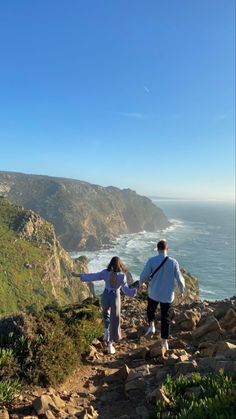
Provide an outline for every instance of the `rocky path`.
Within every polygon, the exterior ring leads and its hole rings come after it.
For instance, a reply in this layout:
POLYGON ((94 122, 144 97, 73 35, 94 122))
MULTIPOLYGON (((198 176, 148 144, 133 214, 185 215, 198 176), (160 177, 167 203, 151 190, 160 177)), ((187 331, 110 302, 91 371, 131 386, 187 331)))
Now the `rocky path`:
MULTIPOLYGON (((224 368, 226 373, 236 372, 236 296, 230 300, 219 302, 197 302, 187 305, 176 306, 172 311, 172 322, 169 357, 163 366, 160 359, 160 341, 158 335, 147 340, 144 336, 146 326, 145 317, 146 303, 141 300, 124 298, 122 306, 122 320, 123 339, 120 344, 116 346, 117 351, 115 355, 108 355, 104 343, 99 341, 94 341, 82 365, 63 385, 56 389, 30 389, 20 396, 17 406, 5 413, 4 419, 31 418, 42 417, 50 419, 59 418, 72 418, 91 419, 95 418, 110 419, 145 419, 152 410, 156 400, 166 398, 160 387, 167 374, 174 376, 190 374, 196 371, 203 373, 214 371, 224 368)), ((157 331, 161 320, 157 319, 157 331)))

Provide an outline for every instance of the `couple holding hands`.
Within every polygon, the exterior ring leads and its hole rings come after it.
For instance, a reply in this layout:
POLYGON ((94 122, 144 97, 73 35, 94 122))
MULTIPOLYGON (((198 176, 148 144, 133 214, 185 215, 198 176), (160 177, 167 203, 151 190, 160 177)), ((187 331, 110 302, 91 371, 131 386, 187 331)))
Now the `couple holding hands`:
POLYGON ((104 325, 105 329, 104 334, 104 339, 108 344, 108 353, 113 355, 116 351, 113 342, 117 342, 121 339, 120 320, 120 290, 129 297, 135 297, 137 294, 137 289, 142 289, 145 282, 149 282, 148 290, 147 315, 149 326, 145 336, 148 336, 155 333, 155 325, 154 321, 156 308, 160 303, 161 317, 161 337, 162 353, 163 359, 168 350, 169 324, 169 310, 174 299, 174 293, 176 282, 177 282, 182 297, 185 286, 184 280, 181 274, 178 262, 175 259, 168 256, 168 245, 166 240, 160 240, 157 244, 158 255, 153 257, 148 260, 140 276, 140 281, 137 281, 137 288, 133 288, 129 288, 126 277, 127 269, 118 256, 112 258, 106 269, 96 273, 91 273, 81 274, 72 272, 72 276, 79 276, 81 281, 87 282, 105 280, 105 288, 101 297, 102 312, 104 325))

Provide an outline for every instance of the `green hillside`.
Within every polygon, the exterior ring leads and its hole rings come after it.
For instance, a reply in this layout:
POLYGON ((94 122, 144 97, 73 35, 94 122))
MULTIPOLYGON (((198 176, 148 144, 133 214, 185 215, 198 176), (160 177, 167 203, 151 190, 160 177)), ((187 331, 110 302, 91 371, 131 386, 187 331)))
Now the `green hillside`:
POLYGON ((61 247, 56 238, 53 226, 31 211, 25 210, 21 207, 12 205, 4 198, 0 198, 0 309, 0 315, 8 314, 25 308, 36 309, 40 308, 46 304, 56 301, 61 304, 65 304, 78 301, 90 295, 90 292, 85 285, 74 279, 72 280, 68 275, 69 271, 74 268, 74 263, 66 252, 61 247))

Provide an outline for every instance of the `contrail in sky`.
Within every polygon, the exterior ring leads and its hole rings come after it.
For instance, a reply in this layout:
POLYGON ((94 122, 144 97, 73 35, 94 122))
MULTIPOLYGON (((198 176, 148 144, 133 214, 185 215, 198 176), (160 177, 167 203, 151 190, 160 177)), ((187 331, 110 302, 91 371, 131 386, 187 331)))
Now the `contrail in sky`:
POLYGON ((150 89, 146 86, 143 86, 145 91, 148 93, 150 93, 150 89))

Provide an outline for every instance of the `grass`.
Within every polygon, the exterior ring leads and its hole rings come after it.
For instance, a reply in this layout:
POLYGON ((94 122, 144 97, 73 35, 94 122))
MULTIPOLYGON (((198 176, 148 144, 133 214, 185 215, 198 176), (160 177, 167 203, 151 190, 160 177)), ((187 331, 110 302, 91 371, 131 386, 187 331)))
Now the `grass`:
POLYGON ((25 310, 33 306, 35 310, 39 310, 56 299, 63 305, 72 302, 78 301, 80 297, 80 293, 84 286, 78 280, 73 281, 68 288, 67 273, 69 269, 67 265, 67 261, 63 258, 63 252, 55 241, 55 234, 52 226, 44 220, 36 236, 31 240, 24 240, 19 237, 17 230, 23 219, 27 218, 30 212, 11 204, 5 198, 0 198, 0 281, 1 285, 0 292, 0 316, 7 315, 20 310, 25 310), (60 268, 57 270, 57 263, 60 268))
POLYGON ((3 380, 1 381, 0 382, 0 407, 2 407, 6 405, 9 405, 14 402, 15 399, 20 389, 20 384, 19 380, 3 380))
POLYGON ((207 374, 202 377, 199 373, 195 373, 190 377, 181 376, 176 379, 168 376, 162 388, 162 390, 169 400, 169 404, 167 401, 158 401, 154 410, 149 419, 160 418, 193 419, 231 419, 235 418, 236 399, 236 382, 235 377, 230 377, 224 374, 223 369, 217 374, 207 374))

